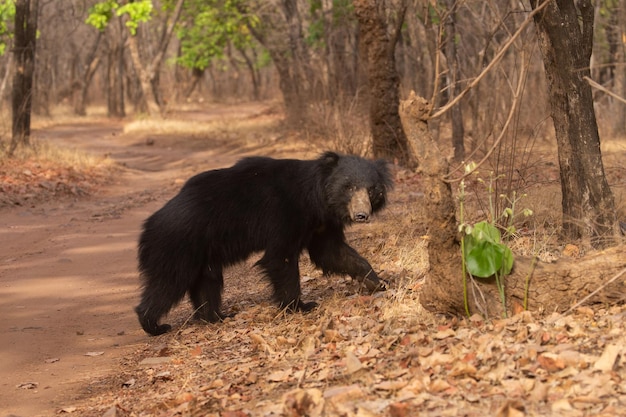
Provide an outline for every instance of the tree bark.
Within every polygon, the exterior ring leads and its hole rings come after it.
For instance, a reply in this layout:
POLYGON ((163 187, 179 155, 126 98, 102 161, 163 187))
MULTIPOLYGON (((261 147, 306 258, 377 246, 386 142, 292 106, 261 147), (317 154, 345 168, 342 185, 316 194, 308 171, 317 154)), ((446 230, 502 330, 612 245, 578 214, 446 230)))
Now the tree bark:
POLYGON ((397 38, 390 39, 387 33, 387 25, 383 10, 378 9, 385 7, 377 0, 353 0, 353 4, 359 24, 359 37, 366 52, 365 63, 367 71, 370 107, 370 124, 373 140, 373 151, 375 156, 392 160, 397 159, 400 164, 412 168, 416 167, 416 156, 412 153, 402 126, 398 111, 399 99, 399 78, 395 65, 394 52, 397 38))
MULTIPOLYGON (((427 122, 430 106, 425 100, 412 93, 410 97, 401 103, 400 113, 408 138, 418 153, 425 199, 416 210, 418 221, 428 234, 429 269, 420 295, 420 301, 427 310, 443 314, 462 315, 466 314, 463 291, 461 250, 455 215, 456 207, 450 184, 441 180, 449 171, 449 163, 439 150, 428 129, 427 122)), ((525 299, 530 310, 547 312, 564 311, 626 268, 626 246, 620 246, 589 254, 581 259, 563 258, 553 263, 542 263, 530 258, 516 257, 512 274, 504 277, 507 313, 511 314, 523 308, 525 299)), ((493 279, 477 279, 468 283, 468 309, 471 314, 480 313, 488 317, 499 317, 504 313, 499 294, 493 279)), ((590 299, 590 302, 612 303, 623 300, 626 288, 623 280, 617 280, 590 299)))
MULTIPOLYGON (((626 29, 626 0, 619 0, 618 6, 614 12, 617 14, 617 23, 614 27, 616 34, 615 38, 616 46, 616 54, 615 52, 616 63, 614 75, 614 90, 617 95, 623 98, 626 98, 626 29)), ((626 104, 612 98, 610 98, 611 102, 610 108, 613 115, 612 120, 612 133, 616 136, 622 136, 626 134, 626 104)))
MULTIPOLYGON (((448 72, 446 77, 447 81, 447 89, 449 101, 453 99, 458 95, 460 90, 459 86, 460 72, 457 56, 456 39, 456 14, 457 0, 446 0, 445 30, 446 34, 444 53, 447 62, 448 72)), ((452 132, 452 144, 454 151, 454 157, 455 161, 459 162, 463 160, 465 155, 464 140, 464 127, 462 111, 460 103, 451 108, 450 112, 452 132)))
POLYGON ((124 74, 125 70, 124 61, 124 50, 122 46, 123 38, 123 33, 120 29, 114 33, 109 29, 110 40, 108 48, 108 54, 106 77, 105 81, 107 96, 107 111, 108 117, 120 118, 125 116, 124 87, 124 74), (116 34, 120 37, 119 39, 116 34))
MULTIPOLYGON (((309 83, 303 76, 302 61, 294 54, 298 53, 299 48, 289 44, 293 42, 302 43, 303 39, 294 38, 295 34, 302 31, 291 29, 289 25, 300 25, 293 8, 297 5, 291 0, 281 0, 280 5, 285 20, 279 19, 276 13, 268 13, 266 8, 263 12, 259 9, 255 10, 266 23, 259 26, 253 26, 247 23, 249 30, 254 37, 268 52, 276 68, 279 80, 279 86, 283 99, 287 124, 293 127, 299 126, 306 117, 308 90, 309 83), (271 25, 274 30, 268 30, 271 25)), ((242 13, 246 13, 246 9, 242 9, 242 13)))
MULTIPOLYGON (((556 133, 562 194, 563 232, 565 238, 575 240, 581 239, 589 240, 594 247, 602 247, 614 244, 617 233, 614 200, 606 179, 601 157, 600 142, 594 109, 591 87, 583 78, 590 75, 589 65, 592 50, 594 10, 590 0, 578 1, 578 10, 573 0, 555 0, 550 2, 544 10, 534 15, 540 49, 542 53, 550 97, 551 113, 556 133)), ((533 10, 539 6, 540 0, 529 0, 533 10)))
POLYGON ((74 102, 74 111, 75 115, 86 116, 86 105, 88 90, 92 79, 100 63, 100 57, 97 52, 102 38, 102 32, 99 31, 95 40, 88 54, 83 68, 84 72, 80 81, 80 90, 74 102))
POLYGON ((462 294, 460 247, 458 241, 457 223, 455 215, 456 207, 450 184, 441 179, 448 174, 449 164, 430 133, 427 122, 432 107, 427 101, 411 92, 409 98, 401 103, 399 111, 404 129, 416 155, 418 155, 418 161, 422 175, 422 185, 425 192, 423 204, 417 211, 419 220, 428 231, 428 241, 429 271, 420 296, 421 303, 429 310, 452 314, 462 314, 464 310, 462 294))
POLYGON ((35 66, 35 57, 38 10, 38 0, 19 0, 15 2, 14 65, 14 71, 12 103, 12 138, 9 150, 9 155, 13 155, 18 146, 26 147, 30 146, 30 135, 33 83, 33 78, 35 66))

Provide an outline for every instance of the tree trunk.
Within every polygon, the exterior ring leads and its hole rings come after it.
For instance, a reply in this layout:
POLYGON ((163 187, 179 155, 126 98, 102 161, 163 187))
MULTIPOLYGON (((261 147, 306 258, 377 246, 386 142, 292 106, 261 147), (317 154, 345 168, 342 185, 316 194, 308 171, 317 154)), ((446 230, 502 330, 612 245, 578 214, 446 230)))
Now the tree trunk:
POLYGON ((144 103, 140 107, 144 108, 148 111, 149 115, 154 117, 160 115, 160 106, 153 88, 153 82, 157 79, 158 71, 164 58, 176 24, 181 14, 184 0, 178 0, 171 16, 168 24, 162 34, 156 53, 148 65, 144 67, 139 51, 136 35, 129 35, 128 44, 131 58, 135 70, 138 75, 144 103))
MULTIPOLYGON (((456 39, 456 10, 457 0, 446 0, 446 5, 445 28, 446 36, 444 52, 447 62, 448 72, 446 77, 447 81, 447 89, 449 101, 453 99, 458 95, 460 90, 459 86, 460 72, 457 56, 456 39)), ((462 112, 462 108, 460 103, 451 108, 450 112, 452 132, 452 144, 454 151, 454 157, 455 161, 459 162, 463 160, 465 156, 464 139, 464 128, 462 112)))
POLYGON ((0 83, 0 108, 3 107, 6 88, 7 85, 13 70, 14 54, 9 54, 8 61, 6 67, 5 72, 0 83))
POLYGON ((245 49, 241 48, 236 48, 239 53, 243 58, 245 62, 249 72, 253 88, 252 95, 254 100, 256 101, 260 99, 260 77, 255 67, 253 59, 249 57, 245 49))
POLYGON ((399 78, 395 65, 394 54, 396 39, 390 39, 387 33, 387 26, 384 11, 378 9, 384 7, 380 2, 373 0, 353 0, 353 4, 359 24, 359 37, 366 52, 365 63, 367 71, 370 107, 370 122, 373 140, 373 151, 375 156, 392 160, 397 159, 400 164, 412 168, 416 166, 416 157, 412 154, 398 113, 399 97, 399 78))
MULTIPOLYGON (((593 42, 593 28, 594 10, 590 0, 578 1, 579 11, 572 0, 554 0, 541 12, 534 15, 534 19, 545 68, 551 107, 551 113, 556 133, 562 193, 563 230, 564 238, 575 240, 583 238, 596 247, 614 244, 617 231, 613 195, 606 180, 601 155, 599 135, 594 111, 591 87, 583 78, 590 75, 589 66, 593 42)), ((539 6, 539 0, 529 0, 533 10, 539 6)))
MULTIPOLYGON (((449 164, 438 148, 429 131, 426 121, 430 110, 428 102, 412 93, 408 100, 401 102, 400 113, 408 138, 418 152, 420 168, 423 174, 422 185, 426 191, 424 200, 416 210, 418 221, 428 234, 429 269, 420 295, 420 301, 427 310, 443 314, 464 315, 466 311, 463 294, 462 263, 455 214, 456 208, 450 184, 441 180, 449 171, 449 164)), ((580 259, 563 258, 554 263, 541 263, 529 258, 520 257, 516 258, 512 274, 504 278, 507 312, 511 314, 522 309, 526 298, 529 309, 536 311, 564 311, 626 268, 626 245, 590 254, 580 259)), ((503 312, 500 297, 493 279, 478 279, 473 283, 468 283, 468 309, 470 314, 479 313, 491 318, 500 316, 503 312)), ((616 281, 594 296, 590 301, 610 303, 623 300, 626 287, 623 279, 616 281)))
POLYGON ((139 52, 136 34, 135 36, 131 35, 128 39, 128 46, 131 58, 135 71, 138 76, 139 84, 141 91, 141 97, 139 105, 140 111, 146 111, 152 118, 160 115, 160 109, 157 100, 152 88, 152 80, 154 76, 154 72, 150 65, 146 68, 144 68, 139 52))
POLYGON ((30 135, 32 100, 37 28, 38 6, 38 0, 17 0, 15 4, 14 59, 14 71, 12 103, 12 138, 8 155, 13 155, 18 146, 30 147, 30 135))
POLYGON ((86 105, 88 89, 95 73, 100 63, 100 58, 97 53, 102 37, 102 32, 98 31, 97 37, 86 58, 84 67, 84 71, 80 85, 80 91, 74 102, 74 111, 75 115, 86 116, 86 105))
MULTIPOLYGON (((283 37, 278 39, 267 36, 263 28, 256 27, 248 24, 248 28, 257 41, 266 48, 276 68, 279 80, 279 86, 283 99, 287 124, 291 126, 299 126, 305 117, 306 107, 304 99, 306 86, 304 82, 300 77, 301 73, 294 63, 294 58, 292 52, 293 48, 285 44, 283 37)), ((283 22, 276 22, 277 27, 283 22)), ((277 31, 282 34, 282 30, 277 31)))
POLYGON ((462 314, 464 310, 462 296, 460 247, 458 243, 457 221, 455 216, 456 208, 450 184, 441 179, 448 174, 449 164, 430 133, 427 121, 430 111, 430 105, 424 98, 417 97, 413 91, 409 98, 401 103, 399 113, 409 141, 413 146, 422 174, 422 187, 426 191, 423 205, 417 211, 419 220, 428 231, 429 241, 428 246, 429 272, 420 296, 421 302, 428 310, 456 314, 462 314))
MULTIPOLYGON (((626 46, 624 41, 626 38, 626 0, 619 0, 619 5, 614 12, 617 13, 617 25, 613 28, 616 32, 616 61, 614 77, 614 90, 617 95, 626 99, 626 46)), ((626 104, 613 98, 610 98, 611 102, 610 109, 612 109, 612 133, 616 136, 624 136, 626 133, 626 104)))
POLYGON ((124 71, 123 48, 118 44, 113 44, 108 51, 108 56, 106 80, 107 102, 108 117, 125 117, 124 92, 124 88, 123 77, 124 71))

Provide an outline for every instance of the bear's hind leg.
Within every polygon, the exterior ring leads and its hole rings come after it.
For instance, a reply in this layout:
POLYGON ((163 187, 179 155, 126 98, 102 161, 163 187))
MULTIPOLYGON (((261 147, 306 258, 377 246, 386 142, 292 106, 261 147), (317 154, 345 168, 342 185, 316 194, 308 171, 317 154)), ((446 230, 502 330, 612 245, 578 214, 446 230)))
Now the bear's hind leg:
POLYGON ((184 296, 186 291, 183 289, 168 289, 164 291, 159 287, 152 285, 148 282, 143 290, 140 304, 134 308, 140 323, 145 332, 151 335, 156 336, 168 332, 172 327, 168 324, 159 324, 159 320, 170 311, 172 307, 180 301, 184 296))
POLYGON ((281 309, 286 309, 292 311, 301 311, 306 312, 315 308, 318 304, 314 302, 303 302, 301 299, 301 292, 298 259, 300 254, 296 254, 288 257, 276 255, 266 252, 264 255, 256 264, 261 267, 273 286, 274 292, 274 299, 278 302, 281 309))
POLYGON ((198 319, 213 323, 222 320, 228 316, 221 313, 221 305, 223 288, 224 286, 222 269, 221 265, 212 267, 208 266, 202 269, 189 291, 189 295, 195 310, 194 316, 198 319))

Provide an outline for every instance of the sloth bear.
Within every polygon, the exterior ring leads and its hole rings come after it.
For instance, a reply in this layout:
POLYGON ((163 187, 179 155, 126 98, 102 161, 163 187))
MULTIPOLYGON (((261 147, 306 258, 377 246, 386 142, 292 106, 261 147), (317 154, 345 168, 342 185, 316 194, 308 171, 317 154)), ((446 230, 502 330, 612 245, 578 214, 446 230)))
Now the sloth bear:
POLYGON ((346 243, 344 228, 352 222, 365 222, 385 205, 387 192, 392 186, 391 174, 385 160, 370 161, 354 156, 327 152, 314 160, 275 159, 264 157, 244 158, 232 167, 200 173, 187 181, 178 194, 145 221, 138 245, 138 258, 142 284, 141 302, 135 309, 142 327, 148 334, 157 335, 167 332, 172 326, 158 323, 187 293, 195 310, 195 318, 214 323, 225 318, 220 309, 223 287, 223 268, 248 258, 253 252, 265 251, 257 264, 272 284, 274 298, 280 307, 293 311, 309 311, 318 305, 314 302, 302 302, 298 261, 301 253, 306 249, 313 263, 325 273, 347 274, 363 283, 371 291, 385 289, 385 285, 365 259, 346 243))

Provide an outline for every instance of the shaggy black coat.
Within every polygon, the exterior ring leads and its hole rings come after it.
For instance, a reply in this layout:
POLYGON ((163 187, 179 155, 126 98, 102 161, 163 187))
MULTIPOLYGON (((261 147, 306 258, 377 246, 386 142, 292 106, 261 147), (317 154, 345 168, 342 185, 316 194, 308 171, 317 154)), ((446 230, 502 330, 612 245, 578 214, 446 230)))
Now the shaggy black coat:
POLYGON ((344 228, 350 223, 367 221, 370 215, 385 207, 387 190, 393 185, 389 169, 384 160, 369 161, 359 157, 326 152, 315 160, 279 160, 263 157, 245 158, 230 168, 203 172, 189 179, 178 194, 145 221, 138 245, 139 270, 142 278, 143 289, 140 303, 135 309, 143 329, 151 335, 159 335, 172 328, 167 324, 159 324, 160 319, 188 294, 195 309, 195 317, 210 322, 222 320, 221 304, 223 287, 223 269, 247 258, 254 252, 265 251, 257 263, 272 284, 275 299, 282 309, 308 311, 315 307, 315 302, 302 302, 298 261, 301 253, 306 249, 313 263, 327 273, 347 274, 363 282, 371 290, 383 289, 384 285, 367 261, 345 242, 344 228))

